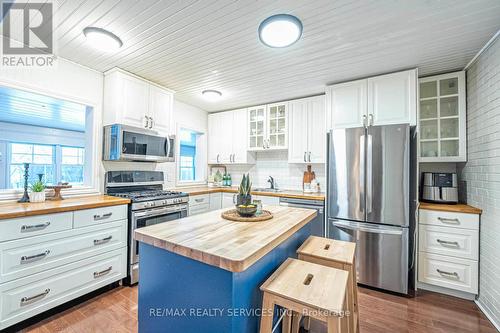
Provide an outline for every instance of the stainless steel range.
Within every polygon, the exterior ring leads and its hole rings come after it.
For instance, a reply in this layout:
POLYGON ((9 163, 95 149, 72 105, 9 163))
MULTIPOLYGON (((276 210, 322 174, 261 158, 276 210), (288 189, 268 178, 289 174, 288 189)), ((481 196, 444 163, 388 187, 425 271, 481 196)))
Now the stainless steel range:
POLYGON ((156 224, 163 223, 188 216, 188 194, 181 192, 163 190, 164 176, 163 172, 157 171, 111 171, 106 173, 106 182, 105 189, 107 194, 130 199, 128 216, 129 222, 128 242, 129 246, 128 265, 128 277, 123 281, 127 284, 134 284, 138 282, 139 262, 139 248, 138 243, 134 238, 134 230, 140 228, 156 224))

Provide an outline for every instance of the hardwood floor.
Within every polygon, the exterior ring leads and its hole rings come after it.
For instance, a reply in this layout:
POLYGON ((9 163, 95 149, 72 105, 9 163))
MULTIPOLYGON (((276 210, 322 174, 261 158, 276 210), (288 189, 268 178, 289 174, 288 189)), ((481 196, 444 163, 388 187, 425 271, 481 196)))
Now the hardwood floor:
MULTIPOLYGON (((361 333, 400 333, 404 332, 419 333, 496 333, 497 331, 481 312, 473 302, 426 291, 419 292, 418 296, 411 299, 383 293, 365 288, 359 288, 360 329, 361 333)), ((26 333, 50 333, 57 332, 86 333, 137 332, 137 287, 119 287, 49 318, 22 331, 26 333)))

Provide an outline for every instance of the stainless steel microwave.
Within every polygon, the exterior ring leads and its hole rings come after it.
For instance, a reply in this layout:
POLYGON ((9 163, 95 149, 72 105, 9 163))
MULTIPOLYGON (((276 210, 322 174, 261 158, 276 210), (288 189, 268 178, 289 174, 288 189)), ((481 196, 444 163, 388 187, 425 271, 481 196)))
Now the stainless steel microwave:
POLYGON ((104 136, 103 159, 106 161, 133 161, 156 162, 173 162, 175 159, 175 136, 161 136, 155 131, 118 124, 104 126, 104 136))

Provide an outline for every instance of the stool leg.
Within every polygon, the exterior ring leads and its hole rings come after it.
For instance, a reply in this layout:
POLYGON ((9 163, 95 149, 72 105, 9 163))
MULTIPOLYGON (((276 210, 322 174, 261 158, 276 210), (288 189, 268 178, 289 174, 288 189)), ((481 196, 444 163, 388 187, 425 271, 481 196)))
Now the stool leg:
POLYGON ((292 325, 291 333, 299 333, 300 329, 300 322, 303 316, 299 313, 297 312, 293 312, 292 325))
POLYGON ((274 303, 271 296, 268 293, 264 292, 262 310, 260 326, 260 333, 270 333, 272 332, 272 328, 274 311, 274 303))
POLYGON ((353 287, 352 271, 351 267, 347 267, 345 264, 344 269, 345 270, 349 272, 349 276, 346 291, 346 309, 349 313, 346 313, 346 319, 348 323, 348 329, 349 333, 354 333, 355 331, 355 317, 354 310, 355 312, 354 305, 354 295, 353 291, 354 285, 353 287))
POLYGON ((354 332, 358 333, 359 329, 359 319, 358 298, 357 278, 356 271, 356 263, 354 258, 351 268, 352 273, 351 276, 353 287, 353 291, 354 309, 355 315, 354 328, 354 332))
POLYGON ((345 331, 342 331, 341 322, 341 318, 336 316, 329 316, 327 320, 327 332, 330 333, 345 333, 345 331))
POLYGON ((285 309, 284 310, 286 311, 284 316, 282 320, 282 333, 290 333, 290 332, 292 325, 293 312, 291 310, 285 309))

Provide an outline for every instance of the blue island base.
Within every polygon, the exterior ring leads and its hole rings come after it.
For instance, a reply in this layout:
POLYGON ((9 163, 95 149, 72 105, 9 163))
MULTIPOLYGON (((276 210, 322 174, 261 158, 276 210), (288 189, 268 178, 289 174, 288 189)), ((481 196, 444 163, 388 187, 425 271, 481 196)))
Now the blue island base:
POLYGON ((231 272, 140 242, 140 271, 138 317, 140 333, 180 332, 185 333, 230 333, 257 333, 259 329, 262 294, 259 288, 272 273, 289 257, 296 257, 296 251, 310 234, 310 228, 308 223, 295 234, 244 271, 239 273, 231 272))

